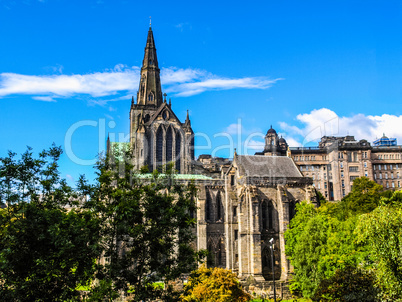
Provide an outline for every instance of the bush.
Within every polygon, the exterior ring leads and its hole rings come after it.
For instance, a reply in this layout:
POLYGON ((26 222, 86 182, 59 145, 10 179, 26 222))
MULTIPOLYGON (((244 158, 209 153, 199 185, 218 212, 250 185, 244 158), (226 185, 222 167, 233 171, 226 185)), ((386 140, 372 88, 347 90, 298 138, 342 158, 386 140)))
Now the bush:
POLYGON ((230 270, 219 268, 207 268, 203 265, 199 269, 192 272, 188 282, 184 289, 184 293, 182 296, 182 301, 191 302, 226 302, 237 301, 235 302, 249 301, 251 297, 242 288, 235 274, 233 274, 230 270))

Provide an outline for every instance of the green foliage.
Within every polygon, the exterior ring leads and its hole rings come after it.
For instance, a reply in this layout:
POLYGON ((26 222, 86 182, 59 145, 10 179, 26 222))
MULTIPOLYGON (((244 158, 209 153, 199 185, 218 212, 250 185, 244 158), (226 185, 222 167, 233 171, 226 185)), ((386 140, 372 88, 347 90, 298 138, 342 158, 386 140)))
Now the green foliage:
POLYGON ((340 220, 336 217, 344 217, 344 209, 341 204, 327 203, 315 210, 313 206, 304 202, 298 205, 296 214, 285 234, 286 244, 286 252, 289 256, 294 267, 295 275, 290 287, 293 292, 301 294, 305 297, 312 297, 321 281, 332 277, 337 269, 342 269, 348 266, 355 266, 367 257, 367 247, 357 245, 355 241, 354 230, 356 226, 357 218, 353 216, 345 220, 340 220))
POLYGON ((376 301, 377 291, 373 284, 375 279, 372 273, 369 273, 361 269, 357 269, 353 267, 348 266, 342 269, 338 269, 332 277, 321 281, 313 297, 313 301, 346 301, 352 302, 356 301, 363 302, 372 302, 376 301))
POLYGON ((397 191, 389 198, 382 198, 382 205, 370 213, 361 216, 359 222, 356 232, 359 241, 371 247, 371 251, 370 255, 377 278, 377 283, 381 290, 382 299, 388 301, 402 301, 402 214, 401 191, 397 191))
POLYGON ((316 300, 331 301, 374 301, 373 281, 375 276, 375 287, 384 301, 398 301, 402 295, 402 206, 402 192, 383 192, 381 186, 365 177, 354 180, 353 190, 342 201, 334 203, 328 202, 316 209, 311 205, 304 202, 297 206, 297 212, 288 229, 285 233, 286 245, 286 252, 294 267, 295 274, 290 287, 293 292, 308 297, 312 297, 316 300), (360 283, 353 280, 360 280, 360 283))
POLYGON ((34 158, 30 148, 23 154, 20 160, 15 159, 16 153, 9 152, 8 157, 0 158, 0 194, 1 200, 7 207, 0 210, 0 281, 0 301, 62 301, 78 299, 79 293, 78 288, 82 285, 88 285, 93 277, 95 270, 94 260, 100 255, 101 251, 99 244, 99 222, 92 212, 79 207, 77 197, 73 191, 59 175, 58 168, 58 161, 62 152, 61 148, 53 146, 49 149, 40 153, 39 158, 34 158), (75 206, 69 210, 65 208, 75 206))
POLYGON ((240 284, 235 275, 230 270, 219 268, 207 268, 203 265, 199 269, 192 272, 188 282, 185 287, 182 297, 182 301, 191 302, 235 302, 249 301, 250 297, 247 293, 243 291, 240 284))
POLYGON ((89 193, 90 198, 86 206, 97 213, 102 222, 102 243, 107 261, 98 271, 96 275, 97 279, 101 281, 98 287, 93 290, 93 295, 101 296, 105 299, 112 300, 116 293, 132 293, 131 298, 135 301, 160 299, 171 300, 174 294, 170 288, 163 289, 152 285, 161 279, 167 283, 180 277, 182 273, 188 273, 195 268, 200 255, 194 250, 192 243, 194 238, 193 229, 195 225, 195 220, 192 215, 196 209, 194 198, 196 191, 194 184, 184 186, 175 183, 173 172, 168 168, 165 177, 161 177, 157 171, 153 175, 153 179, 145 180, 138 179, 134 173, 131 163, 131 153, 128 149, 124 154, 110 154, 104 159, 99 161, 97 165, 98 173, 98 183, 94 186, 89 185, 83 178, 80 184, 80 191, 89 193))
POLYGON ((348 209, 354 213, 358 214, 371 212, 373 210, 378 206, 381 198, 381 194, 383 190, 383 187, 366 177, 361 177, 353 180, 353 186, 352 190, 348 195, 343 198, 342 202, 346 203, 348 209))

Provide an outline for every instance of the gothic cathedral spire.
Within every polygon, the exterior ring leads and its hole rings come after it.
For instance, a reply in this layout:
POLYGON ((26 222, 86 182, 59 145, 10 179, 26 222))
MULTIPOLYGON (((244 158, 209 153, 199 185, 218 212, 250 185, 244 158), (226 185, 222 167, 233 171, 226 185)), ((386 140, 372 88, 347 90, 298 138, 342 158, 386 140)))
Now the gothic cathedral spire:
POLYGON ((150 25, 148 33, 143 62, 141 70, 141 77, 139 87, 137 94, 137 105, 150 105, 158 107, 163 103, 160 79, 160 70, 158 66, 158 62, 157 57, 155 44, 152 29, 150 25))

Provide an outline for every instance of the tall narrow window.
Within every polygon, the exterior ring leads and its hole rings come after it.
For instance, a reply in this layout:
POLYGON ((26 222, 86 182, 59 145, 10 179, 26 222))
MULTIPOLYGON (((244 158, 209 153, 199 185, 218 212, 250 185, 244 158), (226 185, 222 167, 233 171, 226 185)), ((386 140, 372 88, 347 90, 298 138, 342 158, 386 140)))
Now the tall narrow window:
POLYGON ((176 137, 175 148, 175 152, 176 170, 179 172, 177 173, 181 173, 181 136, 179 132, 177 132, 176 137))
POLYGON ((223 221, 222 206, 221 195, 222 194, 218 191, 216 199, 217 216, 217 220, 219 221, 223 221))
POLYGON ((166 149, 165 151, 166 163, 169 163, 173 161, 172 147, 173 141, 173 136, 172 129, 173 128, 169 127, 166 133, 166 149))
POLYGON ((212 203, 210 194, 207 188, 206 193, 206 204, 205 209, 206 219, 207 221, 211 220, 211 203, 212 203))
POLYGON ((154 100, 154 96, 152 92, 150 92, 148 96, 148 100, 149 102, 153 102, 154 100))
POLYGON ((163 160, 162 156, 163 152, 163 131, 161 127, 159 127, 159 128, 156 135, 156 165, 159 172, 162 172, 162 168, 163 164, 162 160, 163 160))

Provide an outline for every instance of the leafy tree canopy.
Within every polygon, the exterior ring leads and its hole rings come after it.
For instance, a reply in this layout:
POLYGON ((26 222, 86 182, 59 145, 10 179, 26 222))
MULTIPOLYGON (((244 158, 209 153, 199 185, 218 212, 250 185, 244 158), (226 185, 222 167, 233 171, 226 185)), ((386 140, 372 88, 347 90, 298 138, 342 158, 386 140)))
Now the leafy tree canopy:
POLYGON ((207 268, 203 265, 199 269, 192 272, 184 290, 184 294, 182 296, 182 301, 191 302, 235 302, 249 301, 251 297, 242 289, 240 284, 235 275, 229 270, 221 268, 207 268))
POLYGON ((3 207, 0 211, 0 281, 0 301, 62 301, 78 299, 79 293, 77 289, 80 285, 87 285, 91 280, 95 271, 94 261, 100 254, 101 250, 99 244, 99 222, 92 212, 78 207, 79 200, 73 191, 59 175, 58 166, 58 160, 62 152, 60 147, 52 146, 51 148, 40 153, 39 158, 35 158, 30 147, 17 161, 15 153, 9 152, 8 156, 0 159, 0 196, 3 207))

